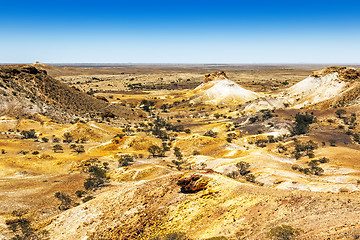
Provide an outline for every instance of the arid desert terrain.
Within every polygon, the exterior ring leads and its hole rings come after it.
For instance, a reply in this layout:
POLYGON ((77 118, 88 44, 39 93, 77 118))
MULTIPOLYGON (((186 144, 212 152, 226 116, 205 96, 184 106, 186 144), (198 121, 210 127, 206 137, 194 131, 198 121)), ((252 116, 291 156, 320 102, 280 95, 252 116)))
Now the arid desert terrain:
POLYGON ((222 239, 360 239, 360 66, 296 65, 126 65, 65 64, 51 65, 36 63, 29 65, 0 65, 0 239, 163 239, 222 239))

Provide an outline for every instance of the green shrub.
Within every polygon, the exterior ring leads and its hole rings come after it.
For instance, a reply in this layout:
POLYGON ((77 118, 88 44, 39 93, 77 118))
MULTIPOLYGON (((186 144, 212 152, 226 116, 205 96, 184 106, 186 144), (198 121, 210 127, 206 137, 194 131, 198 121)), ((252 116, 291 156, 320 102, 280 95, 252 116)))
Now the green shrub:
POLYGON ((36 133, 34 129, 32 129, 28 131, 23 130, 21 133, 22 136, 23 134, 23 139, 35 139, 37 138, 36 133))
POLYGON ((76 147, 72 150, 77 153, 78 153, 78 154, 86 152, 85 151, 85 149, 83 145, 79 145, 75 146, 76 147))
POLYGON ((84 203, 93 199, 94 199, 94 197, 89 195, 89 196, 84 197, 82 200, 84 203))
POLYGON ((297 236, 300 235, 300 230, 298 229, 293 228, 292 226, 286 225, 282 225, 273 228, 267 233, 268 238, 275 240, 289 240, 293 239, 297 236))
POLYGON ((46 231, 38 231, 31 227, 31 222, 28 218, 24 218, 24 216, 26 212, 20 211, 13 211, 12 215, 16 218, 8 220, 4 221, 8 228, 14 236, 11 240, 31 240, 46 239, 48 232, 46 231))
POLYGON ((66 133, 63 135, 64 139, 63 142, 66 143, 71 143, 73 140, 73 138, 71 134, 70 133, 66 133))
POLYGON ((118 161, 119 163, 119 167, 121 167, 128 166, 134 162, 134 157, 128 154, 124 154, 126 155, 121 155, 118 161))
POLYGON ((162 154, 162 150, 159 146, 155 145, 151 145, 148 149, 149 153, 151 153, 153 157, 158 156, 162 154))
POLYGON ((72 201, 69 195, 66 194, 61 192, 56 192, 55 195, 56 199, 57 197, 61 202, 58 208, 61 210, 66 210, 70 208, 72 204, 72 201))
POLYGON ((205 136, 216 138, 218 133, 213 131, 214 130, 208 130, 208 131, 204 133, 204 137, 205 136))
POLYGON ((90 165, 86 167, 85 171, 90 173, 90 176, 88 177, 84 183, 84 186, 86 190, 94 190, 100 187, 103 187, 106 182, 108 181, 108 176, 107 178, 106 173, 107 165, 103 163, 101 167, 98 160, 96 159, 91 159, 92 161, 90 165))
POLYGON ((246 180, 246 181, 250 182, 255 183, 255 176, 252 174, 247 174, 245 178, 246 180))
POLYGON ((250 166, 250 164, 246 162, 242 161, 240 162, 235 164, 235 165, 237 168, 240 175, 244 176, 248 174, 249 173, 251 172, 248 170, 250 166))
POLYGON ((75 193, 77 197, 81 198, 86 192, 82 190, 77 190, 75 193))
POLYGON ((105 182, 102 178, 91 176, 89 178, 88 177, 84 183, 84 186, 86 190, 95 190, 95 189, 103 186, 105 182))
POLYGON ((292 130, 292 134, 294 135, 298 135, 307 133, 309 130, 310 123, 311 124, 315 122, 315 118, 312 114, 304 113, 306 114, 297 113, 295 117, 295 125, 292 130))

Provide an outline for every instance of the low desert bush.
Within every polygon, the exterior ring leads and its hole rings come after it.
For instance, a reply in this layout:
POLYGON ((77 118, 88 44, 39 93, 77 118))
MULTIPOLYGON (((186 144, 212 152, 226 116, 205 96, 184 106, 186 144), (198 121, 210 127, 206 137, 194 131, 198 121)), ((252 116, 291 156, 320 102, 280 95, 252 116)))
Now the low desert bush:
POLYGON ((293 226, 287 225, 283 225, 272 228, 267 234, 268 238, 275 240, 289 240, 293 239, 299 235, 300 235, 300 230, 292 227, 293 226))

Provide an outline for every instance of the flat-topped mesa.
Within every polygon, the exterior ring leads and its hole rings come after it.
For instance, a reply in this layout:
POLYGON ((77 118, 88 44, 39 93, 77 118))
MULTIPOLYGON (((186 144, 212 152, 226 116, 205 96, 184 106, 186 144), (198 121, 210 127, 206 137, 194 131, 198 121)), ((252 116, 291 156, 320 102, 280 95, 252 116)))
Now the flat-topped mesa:
POLYGON ((328 67, 319 71, 316 71, 312 72, 310 76, 313 77, 322 77, 328 75, 328 74, 337 73, 338 75, 339 80, 346 81, 344 82, 359 81, 360 79, 360 71, 354 68, 350 67, 331 66, 329 67, 328 67))
POLYGON ((211 82, 209 81, 219 80, 228 79, 228 77, 224 71, 211 73, 210 74, 206 74, 204 78, 204 83, 211 82))

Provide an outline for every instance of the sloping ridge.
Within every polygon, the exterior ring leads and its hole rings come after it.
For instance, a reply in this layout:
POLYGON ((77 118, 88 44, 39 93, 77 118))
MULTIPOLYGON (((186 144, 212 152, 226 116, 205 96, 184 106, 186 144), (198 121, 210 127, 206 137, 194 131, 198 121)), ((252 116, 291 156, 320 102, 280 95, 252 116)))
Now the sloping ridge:
POLYGON ((89 118, 97 116, 106 111, 110 111, 119 113, 119 109, 115 108, 107 103, 103 101, 94 98, 81 91, 66 85, 48 75, 45 70, 40 70, 34 66, 24 65, 11 65, 9 66, 0 66, 0 100, 3 104, 1 111, 11 115, 31 114, 38 112, 42 114, 61 121, 65 121, 70 120, 76 117, 85 117, 89 118))
POLYGON ((287 96, 289 101, 294 108, 309 107, 314 107, 319 106, 323 107, 344 106, 353 103, 353 101, 359 99, 360 95, 359 85, 360 75, 360 71, 349 67, 329 67, 322 70, 313 72, 312 74, 302 81, 289 88, 285 92, 285 96, 287 96))
POLYGON ((208 75, 206 75, 203 83, 196 88, 195 88, 193 92, 194 94, 191 99, 190 103, 202 103, 218 105, 219 104, 224 104, 235 103, 237 104, 249 101, 258 98, 261 94, 243 88, 223 75, 219 75, 222 77, 214 77, 213 80, 208 81, 208 75))

